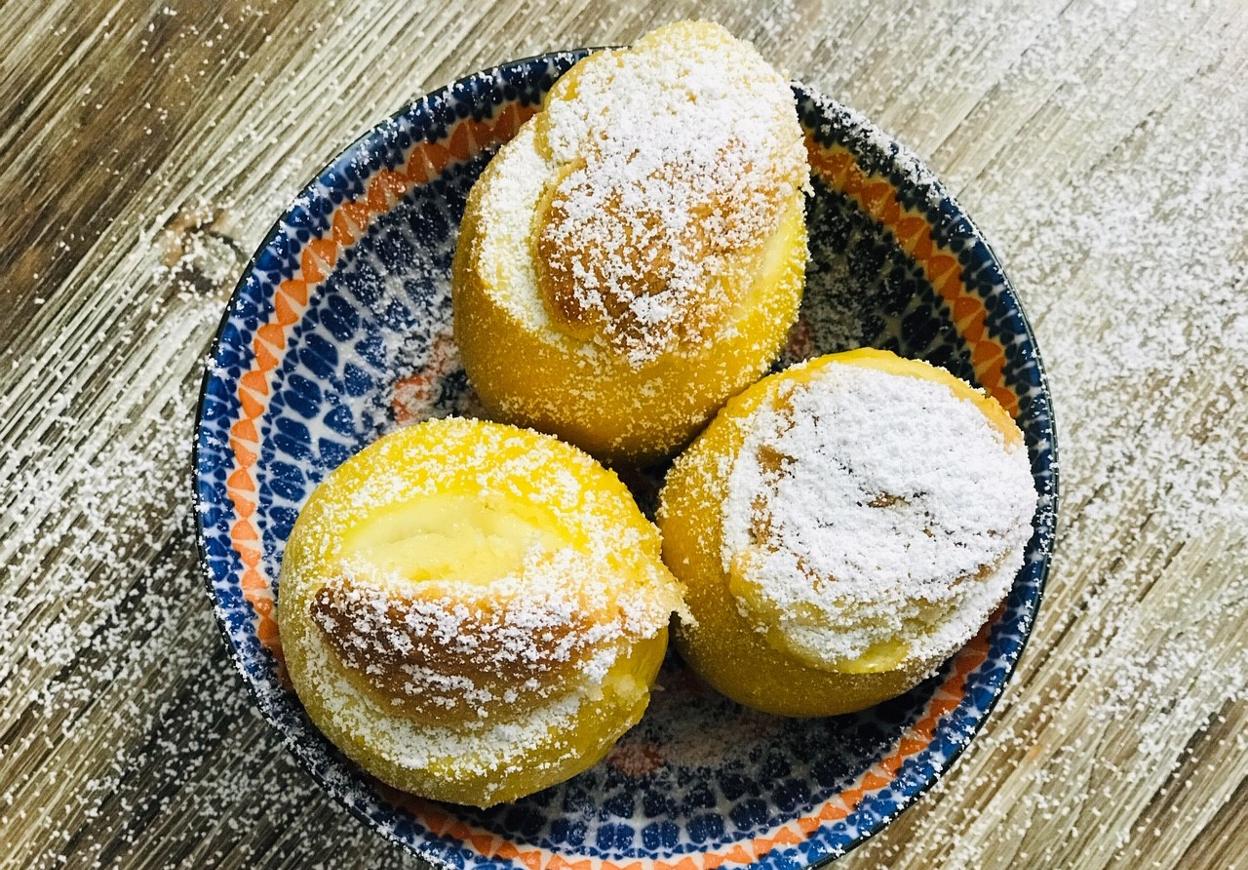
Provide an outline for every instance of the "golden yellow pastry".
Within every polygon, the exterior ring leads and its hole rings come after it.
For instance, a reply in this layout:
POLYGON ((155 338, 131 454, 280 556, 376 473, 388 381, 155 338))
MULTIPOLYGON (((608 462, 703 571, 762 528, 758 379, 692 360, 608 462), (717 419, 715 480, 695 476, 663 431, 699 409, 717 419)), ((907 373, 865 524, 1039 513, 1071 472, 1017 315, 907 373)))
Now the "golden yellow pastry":
POLYGON ((480 806, 511 800, 569 778, 598 761, 643 712, 666 647, 669 616, 680 604, 680 589, 661 561, 659 537, 616 476, 577 449, 545 435, 493 422, 450 419, 424 422, 389 434, 342 465, 320 484, 303 509, 288 541, 281 569, 278 621, 290 679, 314 724, 353 760, 388 784, 425 797, 480 806))
POLYGON ((629 49, 594 53, 563 74, 541 108, 493 158, 469 196, 453 267, 454 331, 470 381, 492 415, 557 434, 607 460, 653 459, 685 443, 727 398, 758 377, 776 356, 799 307, 807 255, 803 192, 809 180, 802 135, 788 84, 755 50, 715 24, 683 21, 651 32, 629 49))
POLYGON ((686 601, 694 621, 681 620, 675 642, 686 661, 715 688, 742 704, 789 717, 832 715, 863 709, 910 689, 971 638, 1002 600, 1021 566, 1037 500, 1025 446, 1016 424, 993 398, 937 367, 866 348, 812 360, 762 380, 732 400, 675 464, 662 490, 659 516, 665 562, 686 587, 686 601))

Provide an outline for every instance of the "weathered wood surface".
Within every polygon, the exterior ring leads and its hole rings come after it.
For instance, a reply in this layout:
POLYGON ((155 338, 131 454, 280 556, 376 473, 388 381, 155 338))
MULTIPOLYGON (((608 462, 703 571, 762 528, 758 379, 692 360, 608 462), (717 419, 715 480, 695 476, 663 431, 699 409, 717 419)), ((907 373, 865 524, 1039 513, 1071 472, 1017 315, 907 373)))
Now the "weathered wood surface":
POLYGON ((1248 7, 1241 0, 828 3, 561 3, 485 0, 474 4, 50 1, 0 5, 0 646, 0 865, 415 864, 317 791, 256 713, 226 655, 197 576, 188 505, 191 421, 204 350, 242 263, 296 189, 357 133, 420 92, 492 63, 557 47, 623 42, 664 20, 696 14, 720 20, 793 74, 859 108, 929 158, 998 247, 1031 315, 1055 386, 1064 490, 1060 546, 1038 627, 1010 689, 983 733, 939 787, 843 864, 855 867, 1222 867, 1248 864, 1248 484, 1248 235, 1248 7))

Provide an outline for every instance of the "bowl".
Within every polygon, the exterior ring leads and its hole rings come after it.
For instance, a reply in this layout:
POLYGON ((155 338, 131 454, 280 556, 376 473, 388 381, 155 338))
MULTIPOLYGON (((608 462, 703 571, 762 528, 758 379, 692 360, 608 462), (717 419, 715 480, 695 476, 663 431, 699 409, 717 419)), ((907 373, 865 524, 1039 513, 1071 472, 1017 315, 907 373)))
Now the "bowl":
POLYGON ((407 106, 353 143, 301 192, 253 256, 224 314, 204 377, 194 447, 194 486, 202 569, 228 647, 265 718, 286 737, 299 761, 326 791, 379 831, 435 864, 465 868, 681 868, 711 868, 726 864, 783 867, 815 865, 842 854, 880 829, 944 773, 990 713, 1024 646, 1040 603, 1056 523, 1057 477, 1052 409, 1035 338, 996 256, 970 219, 917 158, 853 111, 797 83, 792 86, 811 157, 813 192, 808 201, 811 258, 803 310, 778 367, 811 355, 868 345, 926 359, 986 388, 1014 414, 1025 436, 1041 501, 1025 562, 1006 601, 979 635, 913 691, 861 714, 795 721, 751 712, 715 694, 670 656, 647 715, 598 766, 561 785, 490 810, 443 805, 396 792, 360 771, 312 726, 284 674, 274 610, 283 546, 305 498, 326 472, 391 428, 431 416, 480 413, 452 342, 449 279, 457 228, 470 187, 492 154, 536 108, 556 78, 587 51, 550 53, 476 73, 407 106))

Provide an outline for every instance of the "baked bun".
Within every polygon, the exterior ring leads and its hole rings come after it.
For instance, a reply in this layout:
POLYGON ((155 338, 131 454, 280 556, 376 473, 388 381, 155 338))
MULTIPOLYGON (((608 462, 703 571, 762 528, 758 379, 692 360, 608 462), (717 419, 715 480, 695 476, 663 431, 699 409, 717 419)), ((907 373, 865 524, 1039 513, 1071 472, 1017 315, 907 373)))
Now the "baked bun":
POLYGON ((679 588, 660 560, 660 540, 617 477, 577 449, 548 436, 496 423, 452 419, 423 422, 388 435, 343 464, 316 489, 298 518, 286 547, 281 570, 278 618, 289 676, 312 721, 350 758, 391 786, 430 798, 482 806, 514 799, 568 778, 595 763, 641 715, 666 648, 669 616, 680 604, 679 588))
POLYGON ((559 435, 604 459, 640 461, 661 456, 687 441, 727 398, 759 376, 777 355, 800 304, 807 253, 803 192, 809 181, 803 138, 789 85, 748 45, 714 24, 683 22, 657 29, 626 50, 597 52, 560 77, 539 111, 491 161, 469 196, 453 266, 454 334, 471 382, 491 415, 559 435))
POLYGON ((790 717, 832 715, 863 709, 912 688, 974 635, 1004 598, 1021 566, 1037 499, 1020 430, 996 400, 941 369, 883 351, 865 349, 818 358, 769 377, 734 398, 675 464, 660 495, 664 560, 683 583, 694 623, 679 623, 676 645, 689 664, 712 685, 741 704, 790 717))

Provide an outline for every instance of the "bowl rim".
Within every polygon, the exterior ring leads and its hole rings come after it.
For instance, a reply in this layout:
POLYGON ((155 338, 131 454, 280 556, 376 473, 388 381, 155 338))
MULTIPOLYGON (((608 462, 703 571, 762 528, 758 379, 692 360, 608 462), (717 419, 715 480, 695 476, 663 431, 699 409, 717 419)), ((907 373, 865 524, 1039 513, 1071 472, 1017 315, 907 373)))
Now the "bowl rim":
MULTIPOLYGON (((345 795, 271 717, 268 703, 248 674, 218 602, 213 574, 209 564, 199 491, 201 431, 205 404, 226 329, 258 259, 282 230, 292 209, 325 171, 359 148, 383 126, 399 121, 425 103, 446 96, 460 85, 524 65, 566 58, 578 60, 594 52, 621 46, 614 44, 547 51, 497 63, 460 77, 408 100, 360 133, 331 156, 314 175, 302 185, 267 230, 244 266, 226 301, 207 351, 201 356, 204 366, 196 401, 189 474, 198 567, 219 634, 255 706, 303 770, 331 798, 374 831, 432 866, 455 866, 440 856, 419 851, 386 829, 383 823, 345 795)), ((807 865, 812 870, 826 867, 878 835, 948 774, 987 722, 1006 690, 1031 639, 1043 602, 1052 561, 1057 552, 1061 496, 1058 429, 1047 372, 1032 326, 1000 258, 990 241, 928 164, 893 135, 853 109, 795 78, 788 82, 794 92, 849 110, 851 126, 884 136, 888 146, 882 150, 887 163, 894 166, 900 156, 909 156, 925 174, 924 182, 940 200, 954 209, 999 268, 1003 296, 1011 303, 1031 347, 1038 383, 1038 400, 1047 419, 1049 492, 1040 494, 1045 509, 1037 508, 1034 535, 1040 539, 1043 553, 1030 598, 1031 617, 999 685, 955 749, 932 766, 932 772, 915 791, 896 795, 896 808, 887 816, 879 816, 840 852, 829 852, 807 865)))

